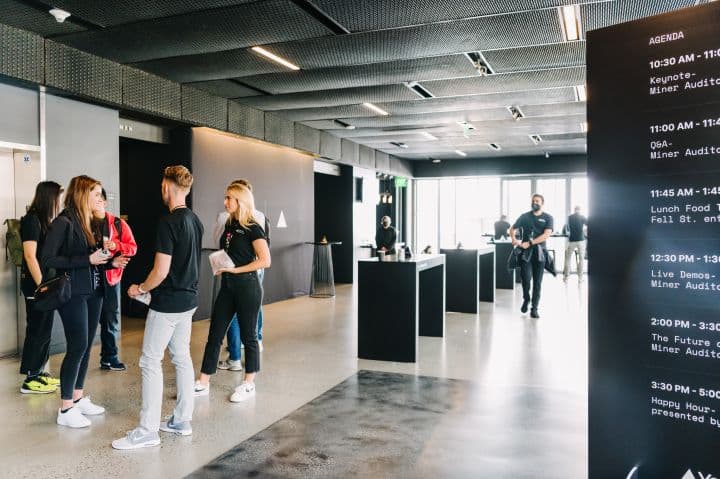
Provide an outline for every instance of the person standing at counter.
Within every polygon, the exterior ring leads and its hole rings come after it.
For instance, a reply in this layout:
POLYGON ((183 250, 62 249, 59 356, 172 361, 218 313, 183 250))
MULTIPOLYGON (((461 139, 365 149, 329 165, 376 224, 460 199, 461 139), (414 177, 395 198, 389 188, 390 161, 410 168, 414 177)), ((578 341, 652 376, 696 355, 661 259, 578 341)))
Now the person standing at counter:
POLYGON ((397 237, 397 230, 391 226, 391 218, 388 216, 383 216, 381 220, 381 224, 377 229, 375 238, 377 250, 379 251, 383 251, 387 254, 396 254, 395 248, 397 237))
POLYGON ((508 231, 511 226, 507 219, 507 215, 503 214, 498 221, 494 222, 494 239, 499 240, 502 238, 508 238, 508 231))
POLYGON ((583 281, 585 251, 586 247, 586 238, 587 218, 581 214, 581 206, 576 206, 572 215, 568 216, 567 226, 569 235, 567 247, 565 251, 565 256, 563 276, 563 281, 568 282, 570 261, 573 252, 577 252, 577 270, 579 282, 583 281))
POLYGON ((526 313, 531 300, 531 318, 539 318, 538 307, 540 298, 542 281, 548 253, 545 242, 552 232, 554 226, 553 217, 543 211, 544 197, 539 194, 534 194, 531 199, 531 210, 521 215, 512 226, 509 232, 513 245, 524 250, 520 258, 520 263, 523 293, 522 313, 526 313), (520 241, 516 237, 516 232, 520 232, 520 241), (530 292, 532 280, 532 297, 530 292))

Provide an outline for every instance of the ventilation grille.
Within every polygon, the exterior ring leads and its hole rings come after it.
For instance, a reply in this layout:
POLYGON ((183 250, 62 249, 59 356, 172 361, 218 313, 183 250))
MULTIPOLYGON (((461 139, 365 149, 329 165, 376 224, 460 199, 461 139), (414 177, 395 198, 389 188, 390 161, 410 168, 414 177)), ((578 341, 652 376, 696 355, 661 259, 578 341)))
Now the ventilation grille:
POLYGON ((170 118, 177 119, 181 118, 181 88, 179 84, 161 78, 130 67, 124 67, 123 104, 131 108, 153 113, 170 118))
POLYGON ((42 38, 31 33, 1 24, 0 25, 0 74, 41 84, 44 83, 44 42, 42 38))
POLYGON ((228 100, 216 97, 210 94, 190 87, 182 86, 182 118, 187 121, 198 124, 206 125, 221 130, 227 130, 228 108, 228 100))

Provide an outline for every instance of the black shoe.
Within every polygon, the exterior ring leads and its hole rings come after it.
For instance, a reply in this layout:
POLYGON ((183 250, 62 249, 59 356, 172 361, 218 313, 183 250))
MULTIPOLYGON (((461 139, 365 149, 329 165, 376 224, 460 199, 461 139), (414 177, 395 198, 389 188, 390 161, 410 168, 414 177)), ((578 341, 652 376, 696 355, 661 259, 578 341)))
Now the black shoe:
POLYGON ((102 370, 123 371, 127 369, 125 364, 117 360, 109 361, 110 362, 102 361, 101 360, 100 367, 102 370))
POLYGON ((531 311, 530 315, 531 317, 536 319, 540 318, 540 316, 537 309, 533 308, 531 311))
POLYGON ((522 304, 521 309, 521 313, 527 313, 528 309, 528 301, 524 301, 522 304))

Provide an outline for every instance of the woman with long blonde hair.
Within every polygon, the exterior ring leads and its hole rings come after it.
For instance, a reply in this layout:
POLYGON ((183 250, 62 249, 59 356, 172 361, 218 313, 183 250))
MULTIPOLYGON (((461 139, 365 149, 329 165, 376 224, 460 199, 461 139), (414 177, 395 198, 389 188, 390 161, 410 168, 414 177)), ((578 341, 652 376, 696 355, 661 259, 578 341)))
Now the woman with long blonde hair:
POLYGON ((209 384, 210 376, 215 374, 222 343, 234 314, 238 316, 241 337, 246 353, 245 378, 232 395, 229 401, 240 402, 252 398, 255 394, 254 380, 260 366, 257 333, 257 316, 262 300, 262 287, 258 279, 257 270, 270 267, 271 261, 270 252, 263 228, 256 223, 253 214, 255 210, 253 194, 247 187, 233 182, 226 190, 224 205, 229 217, 219 243, 220 248, 224 250, 233 261, 235 267, 219 270, 217 274, 222 274, 220 291, 214 305, 208 337, 202 364, 200 377, 196 383, 195 392, 196 396, 207 396, 209 392, 209 384))
MULTIPOLYGON (((102 200, 100 182, 84 175, 73 178, 68 187, 65 199, 65 208, 50 225, 42 253, 42 264, 46 267, 55 269, 58 275, 67 274, 71 281, 71 298, 58 309, 63 324, 66 341, 66 353, 60 369, 61 406, 57 415, 57 424, 74 428, 88 427, 91 423, 85 416, 105 413, 104 408, 93 403, 84 394, 84 382, 87 370, 90 351, 99 320, 103 297, 100 278, 101 272, 113 255, 102 251, 102 242, 98 243, 91 226, 92 210, 97 208, 102 200)), ((112 267, 123 267, 127 260, 120 256, 111 261, 112 267)))

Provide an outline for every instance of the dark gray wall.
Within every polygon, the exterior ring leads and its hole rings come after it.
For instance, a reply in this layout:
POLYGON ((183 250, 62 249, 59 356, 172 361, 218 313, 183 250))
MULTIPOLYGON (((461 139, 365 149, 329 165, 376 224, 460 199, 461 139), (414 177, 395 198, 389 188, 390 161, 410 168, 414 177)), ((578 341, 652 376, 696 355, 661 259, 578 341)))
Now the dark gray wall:
POLYGON ((315 238, 319 241, 325 235, 329 241, 339 241, 343 244, 332 246, 332 253, 335 281, 339 283, 353 283, 353 222, 354 184, 353 167, 340 164, 341 176, 336 176, 319 173, 315 173, 315 238))
POLYGON ((480 159, 454 160, 446 160, 436 164, 428 160, 411 161, 415 178, 428 177, 481 176, 494 175, 541 174, 584 173, 587 169, 587 155, 568 155, 566 156, 552 156, 548 159, 543 156, 490 158, 480 159))
POLYGON ((271 244, 272 266, 266 273, 264 286, 266 303, 306 294, 309 290, 312 255, 312 247, 302 243, 314 240, 314 185, 313 158, 295 150, 202 128, 194 128, 192 135, 192 162, 195 181, 193 188, 193 209, 203 222, 206 233, 203 240, 203 247, 216 248, 211 237, 218 213, 223 211, 224 190, 229 182, 237 178, 246 178, 252 183, 257 207, 269 217, 271 225, 271 244), (278 220, 282 210, 287 222, 287 229, 277 229, 278 220))

